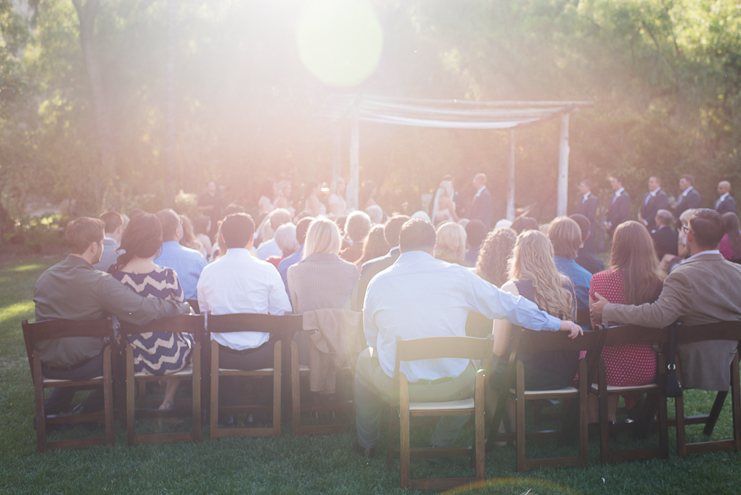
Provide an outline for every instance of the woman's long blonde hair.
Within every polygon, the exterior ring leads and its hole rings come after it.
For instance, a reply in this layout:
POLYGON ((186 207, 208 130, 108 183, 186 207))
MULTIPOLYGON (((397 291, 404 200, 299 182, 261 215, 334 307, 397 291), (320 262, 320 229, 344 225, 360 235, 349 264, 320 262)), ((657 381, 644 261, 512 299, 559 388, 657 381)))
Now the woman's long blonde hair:
POLYGON ((573 306, 572 293, 562 286, 568 281, 567 277, 559 273, 555 265, 553 248, 547 236, 540 231, 530 230, 522 233, 518 236, 509 265, 509 280, 521 279, 530 281, 533 285, 534 291, 534 301, 540 309, 558 318, 566 320, 573 320, 573 306))

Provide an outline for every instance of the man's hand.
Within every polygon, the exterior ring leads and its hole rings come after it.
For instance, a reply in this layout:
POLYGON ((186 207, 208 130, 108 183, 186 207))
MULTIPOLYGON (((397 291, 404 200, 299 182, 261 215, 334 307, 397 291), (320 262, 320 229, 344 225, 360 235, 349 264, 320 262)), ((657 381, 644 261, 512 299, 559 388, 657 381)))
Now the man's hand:
POLYGON ((594 296, 590 298, 590 316, 592 321, 600 324, 602 321, 602 316, 603 310, 608 301, 602 296, 599 293, 595 292, 594 296))
POLYGON ((573 339, 580 335, 583 335, 583 329, 578 325, 570 321, 562 320, 561 325, 558 331, 565 331, 569 332, 569 338, 573 339))

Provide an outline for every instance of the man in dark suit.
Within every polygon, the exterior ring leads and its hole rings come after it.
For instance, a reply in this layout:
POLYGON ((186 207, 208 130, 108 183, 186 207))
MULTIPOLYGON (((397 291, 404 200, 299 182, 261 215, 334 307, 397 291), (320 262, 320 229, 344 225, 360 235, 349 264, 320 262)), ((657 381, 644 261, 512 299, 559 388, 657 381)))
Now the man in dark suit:
POLYGON ((355 311, 362 311, 366 292, 369 284, 373 277, 393 264, 400 255, 399 246, 399 239, 401 228, 411 217, 403 215, 397 215, 388 219, 384 227, 384 236, 391 249, 386 255, 364 262, 361 268, 361 276, 351 296, 351 309, 355 311))
POLYGON ((721 181, 718 185, 717 190, 720 197, 716 202, 715 209, 721 215, 728 212, 736 212, 736 204, 734 198, 730 196, 731 184, 727 181, 721 181))
POLYGON ((681 175, 679 182, 679 187, 682 192, 679 196, 674 211, 675 224, 682 225, 679 222, 680 215, 686 210, 692 208, 700 208, 701 200, 699 193, 693 188, 694 180, 691 175, 681 175))
POLYGON ((650 233, 660 261, 664 255, 669 254, 676 256, 678 255, 678 233, 671 228, 673 218, 672 213, 665 209, 660 209, 655 216, 655 223, 658 227, 650 233))
POLYGON ((614 192, 609 205, 606 220, 604 224, 605 231, 611 236, 617 226, 629 219, 630 198, 623 186, 623 181, 622 177, 611 177, 611 186, 614 192))
POLYGON ((590 227, 589 234, 584 243, 584 250, 590 253, 595 253, 594 239, 596 238, 596 228, 597 224, 596 213, 598 204, 597 200, 591 192, 591 180, 585 179, 580 182, 580 192, 581 196, 576 207, 576 214, 583 215, 589 222, 590 227))
POLYGON ((579 248, 576 263, 584 268, 592 274, 594 274, 605 270, 604 262, 593 252, 586 251, 586 244, 591 236, 590 232, 591 228, 589 220, 583 214, 574 214, 569 217, 576 222, 580 227, 582 238, 582 244, 579 248))
POLYGON ((486 227, 488 233, 491 227, 491 215, 492 211, 491 204, 491 195, 486 186, 487 179, 486 175, 482 173, 479 173, 474 176, 473 183, 474 188, 476 191, 471 209, 470 220, 480 220, 486 227))
POLYGON ((666 210, 668 207, 668 198, 666 194, 661 188, 661 177, 653 176, 649 178, 648 185, 649 192, 644 199, 639 212, 639 219, 646 227, 651 232, 656 229, 657 225, 655 221, 656 215, 659 210, 666 210))
POLYGON ((103 253, 99 262, 95 263, 93 267, 98 270, 106 272, 117 260, 118 254, 115 250, 119 248, 123 230, 123 216, 119 213, 115 211, 107 211, 100 215, 99 219, 105 222, 105 235, 103 243, 103 253))

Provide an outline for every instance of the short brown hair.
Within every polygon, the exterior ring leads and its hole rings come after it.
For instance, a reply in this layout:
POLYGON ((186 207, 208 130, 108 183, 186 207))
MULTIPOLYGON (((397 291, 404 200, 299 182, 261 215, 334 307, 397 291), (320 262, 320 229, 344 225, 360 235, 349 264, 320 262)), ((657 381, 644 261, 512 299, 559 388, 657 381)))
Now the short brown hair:
POLYGON ((102 213, 99 217, 99 219, 106 223, 104 228, 105 233, 112 233, 116 231, 120 226, 123 226, 123 216, 119 213, 113 210, 102 213))
POLYGON ((219 229, 219 240, 223 239, 226 249, 238 248, 243 248, 248 244, 254 233, 255 229, 255 225, 251 215, 244 213, 232 213, 225 218, 221 223, 219 229))
POLYGON ((415 250, 431 250, 435 247, 436 241, 436 232, 432 224, 420 218, 408 220, 402 227, 399 242, 400 252, 404 253, 415 250))
POLYGON ((693 234, 696 242, 700 247, 716 249, 726 232, 723 223, 722 216, 715 210, 705 208, 701 208, 696 210, 692 217, 688 221, 689 227, 693 234))
POLYGON ((163 241, 170 241, 175 239, 175 234, 178 228, 182 224, 179 215, 174 210, 167 208, 156 213, 157 218, 161 221, 162 229, 163 241))
POLYGON ((547 234, 553 246, 555 256, 561 256, 573 259, 577 258, 578 254, 578 250, 582 242, 581 230, 579 226, 573 219, 566 217, 558 217, 552 221, 548 230, 547 234))
POLYGON ((79 217, 68 224, 65 233, 69 250, 71 254, 83 254, 92 243, 102 242, 104 235, 104 228, 105 224, 102 220, 88 217, 79 217))

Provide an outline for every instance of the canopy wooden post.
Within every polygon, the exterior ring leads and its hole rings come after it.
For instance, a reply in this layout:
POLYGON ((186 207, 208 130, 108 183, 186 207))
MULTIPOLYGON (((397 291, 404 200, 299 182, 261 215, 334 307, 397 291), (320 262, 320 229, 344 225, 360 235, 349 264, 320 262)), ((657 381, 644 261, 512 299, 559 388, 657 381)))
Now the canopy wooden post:
POLYGON ((350 174, 346 194, 347 205, 350 210, 358 209, 359 175, 359 119, 356 111, 352 116, 351 125, 350 148, 350 174))
POLYGON ((510 221, 514 221, 515 213, 514 199, 515 193, 515 134, 514 130, 509 130, 509 156, 508 171, 507 194, 506 215, 506 219, 510 221))
POLYGON ((341 176, 341 126, 340 121, 335 121, 333 124, 333 156, 332 179, 334 181, 341 176))
POLYGON ((557 196, 557 216, 564 216, 567 214, 568 192, 568 162, 570 149, 568 140, 569 124, 569 113, 565 113, 561 115, 560 129, 559 152, 558 181, 557 186, 558 195, 557 196))

